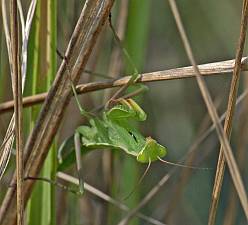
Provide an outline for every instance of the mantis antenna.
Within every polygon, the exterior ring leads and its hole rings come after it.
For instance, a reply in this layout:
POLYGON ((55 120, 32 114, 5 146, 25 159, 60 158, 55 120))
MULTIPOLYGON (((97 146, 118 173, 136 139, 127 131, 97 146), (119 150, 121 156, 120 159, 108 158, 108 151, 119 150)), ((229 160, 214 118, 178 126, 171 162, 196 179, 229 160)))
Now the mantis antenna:
POLYGON ((157 159, 162 162, 169 165, 176 166, 180 167, 193 169, 204 170, 210 170, 211 168, 198 167, 194 166, 190 166, 181 164, 175 163, 161 159, 158 155, 157 159))

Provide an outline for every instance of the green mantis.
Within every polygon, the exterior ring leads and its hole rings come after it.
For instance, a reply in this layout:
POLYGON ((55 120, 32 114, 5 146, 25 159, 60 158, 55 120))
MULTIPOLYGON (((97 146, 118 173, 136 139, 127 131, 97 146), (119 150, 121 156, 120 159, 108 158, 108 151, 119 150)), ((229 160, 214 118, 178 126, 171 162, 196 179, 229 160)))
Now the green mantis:
MULTIPOLYGON (((133 68, 134 72, 127 84, 120 88, 105 105, 105 109, 109 108, 109 103, 113 102, 118 103, 102 113, 101 117, 94 116, 86 112, 81 106, 78 100, 75 88, 71 81, 71 85, 77 104, 82 115, 86 116, 89 120, 89 126, 81 126, 77 128, 74 137, 71 137, 62 144, 58 152, 58 157, 60 164, 57 170, 62 170, 76 161, 81 192, 83 189, 83 184, 81 160, 81 155, 95 149, 107 149, 122 150, 127 154, 136 157, 137 161, 143 163, 150 163, 159 159, 167 154, 166 148, 150 137, 144 137, 134 125, 135 122, 141 122, 146 120, 146 114, 134 100, 120 98, 116 100, 127 87, 135 83, 139 78, 138 71, 125 48, 123 47, 121 42, 117 35, 111 22, 111 14, 109 20, 109 24, 115 39, 120 47, 128 62, 133 68), (69 149, 69 153, 63 154, 65 149, 69 149), (74 148, 76 153, 74 155, 74 148)), ((68 74, 70 77, 70 71, 68 66, 68 74)))
MULTIPOLYGON (((127 59, 134 69, 134 73, 127 84, 120 88, 107 103, 104 111, 101 116, 96 116, 86 112, 80 105, 74 85, 71 82, 72 89, 81 114, 87 117, 89 121, 89 125, 79 126, 76 130, 74 135, 63 142, 58 152, 58 157, 59 163, 58 170, 63 170, 77 161, 77 167, 81 192, 83 192, 83 184, 81 160, 81 155, 96 149, 105 149, 120 150, 133 157, 135 157, 138 162, 143 163, 148 163, 148 169, 151 162, 159 160, 168 164, 184 167, 195 168, 165 161, 165 160, 160 159, 167 155, 167 149, 151 137, 144 137, 134 124, 145 121, 147 117, 146 113, 143 110, 134 100, 130 98, 126 99, 117 97, 129 86, 134 84, 139 78, 139 74, 128 53, 122 45, 110 21, 110 27, 118 43, 127 59), (114 102, 116 104, 108 110, 109 105, 114 102)), ((68 76, 70 72, 68 69, 68 76)))
MULTIPOLYGON (((88 118, 90 124, 88 125, 79 126, 76 130, 74 135, 63 142, 58 152, 59 165, 58 170, 63 170, 74 163, 77 162, 78 175, 81 194, 83 191, 83 180, 81 160, 81 155, 96 149, 102 149, 120 150, 133 157, 140 163, 148 163, 147 169, 139 181, 140 184, 150 166, 151 162, 159 160, 167 164, 183 167, 197 169, 206 169, 191 166, 187 166, 180 164, 169 162, 162 159, 167 153, 167 149, 151 137, 144 137, 137 127, 137 123, 146 121, 147 116, 143 109, 131 98, 122 98, 118 97, 131 85, 134 85, 140 77, 138 71, 129 54, 122 44, 115 31, 111 22, 111 15, 109 18, 109 24, 115 39, 120 47, 127 60, 133 69, 134 72, 129 81, 116 92, 105 105, 105 109, 101 116, 95 116, 85 111, 81 106, 73 83, 71 81, 71 86, 79 109, 82 115, 88 118), (111 103, 115 103, 113 107, 109 107, 111 103)), ((68 68, 68 75, 70 76, 69 66, 68 68)))
MULTIPOLYGON (((122 150, 127 154, 136 157, 137 161, 143 163, 147 163, 158 160, 160 158, 164 157, 167 153, 167 149, 149 136, 145 138, 133 124, 136 122, 141 122, 146 120, 146 114, 134 100, 130 99, 121 99, 117 101, 119 103, 109 110, 103 113, 101 118, 92 116, 89 121, 89 126, 81 126, 76 129, 76 133, 80 135, 81 150, 85 152, 96 149, 111 149, 122 150)), ((67 167, 70 163, 69 161, 73 161, 72 158, 73 151, 63 159, 62 152, 64 148, 69 146, 69 143, 64 143, 59 151, 59 161, 63 162, 59 168, 67 167)))
MULTIPOLYGON (((92 116, 85 114, 89 119, 89 126, 84 125, 77 128, 74 136, 64 142, 59 150, 58 156, 60 164, 57 170, 63 170, 68 166, 75 162, 75 155, 73 149, 77 150, 75 145, 78 145, 77 138, 80 142, 82 155, 92 150, 99 149, 107 149, 122 150, 127 154, 136 157, 137 161, 141 163, 150 163, 164 157, 167 153, 167 149, 151 137, 144 137, 134 125, 134 122, 141 122, 146 120, 147 116, 146 114, 134 100, 130 99, 119 99, 114 107, 102 113, 102 117, 92 116), (65 155, 62 154, 66 148, 71 150, 65 155), (74 147, 73 143, 72 139, 74 139, 74 147)), ((83 192, 83 183, 82 179, 81 166, 78 166, 80 184, 81 192, 83 192)), ((81 161, 77 151, 76 153, 77 166, 81 161)))

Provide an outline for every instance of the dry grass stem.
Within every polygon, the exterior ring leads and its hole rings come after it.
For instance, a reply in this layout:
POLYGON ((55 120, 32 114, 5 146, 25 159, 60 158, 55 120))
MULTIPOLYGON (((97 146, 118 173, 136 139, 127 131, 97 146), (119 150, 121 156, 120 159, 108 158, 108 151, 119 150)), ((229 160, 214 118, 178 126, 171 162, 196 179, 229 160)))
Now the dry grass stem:
POLYGON ((10 0, 10 17, 11 45, 12 61, 11 63, 13 67, 12 82, 14 101, 15 123, 16 145, 16 168, 17 174, 16 178, 17 206, 17 225, 24 225, 24 215, 23 194, 24 194, 23 189, 23 176, 24 172, 23 161, 23 138, 22 121, 23 123, 22 116, 22 82, 20 66, 20 53, 18 29, 19 28, 18 19, 17 0, 10 0))

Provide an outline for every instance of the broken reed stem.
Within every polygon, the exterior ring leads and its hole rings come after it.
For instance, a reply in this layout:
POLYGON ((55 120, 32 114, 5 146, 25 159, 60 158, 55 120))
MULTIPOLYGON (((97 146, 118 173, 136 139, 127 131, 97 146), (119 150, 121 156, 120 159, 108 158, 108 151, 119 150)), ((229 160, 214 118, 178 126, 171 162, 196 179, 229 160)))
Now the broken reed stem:
POLYGON ((13 92, 14 100, 15 122, 16 144, 16 166, 17 174, 16 178, 17 182, 17 211, 17 225, 24 225, 24 219, 23 190, 23 151, 22 128, 22 82, 20 66, 19 49, 19 43, 18 17, 17 4, 17 0, 10 0, 10 19, 11 41, 11 55, 13 69, 12 80, 13 92))
MULTIPOLYGON (((192 65, 187 67, 183 67, 161 71, 152 72, 141 74, 141 78, 137 81, 141 83, 170 80, 190 78, 195 77, 195 73, 192 65)), ((94 82, 85 84, 77 85, 76 89, 78 94, 86 93, 104 89, 118 87, 124 85, 130 80, 130 76, 125 76, 125 77, 115 80, 94 82)), ((199 69, 202 75, 207 76, 213 76, 223 74, 227 74, 233 72, 235 60, 229 60, 199 65, 199 69)), ((23 106, 26 107, 32 106, 36 104, 41 104, 45 100, 47 96, 47 92, 35 95, 26 97, 23 98, 23 106)), ((0 114, 13 110, 14 101, 8 101, 7 102, 0 104, 0 114)), ((242 65, 241 70, 244 71, 248 70, 247 62, 248 58, 243 56, 242 61, 242 65)))
MULTIPOLYGON (((241 27, 239 41, 236 53, 235 65, 232 78, 229 96, 228 104, 227 109, 227 113, 224 125, 224 131, 230 140, 230 137, 232 129, 233 115, 234 114, 237 95, 239 84, 241 68, 241 61, 244 49, 247 28, 248 12, 248 1, 244 0, 243 5, 242 15, 241 22, 241 27)), ((210 207, 208 225, 214 225, 217 211, 220 194, 222 186, 225 169, 225 159, 223 145, 221 145, 220 150, 217 166, 215 178, 214 185, 212 193, 212 199, 210 207)), ((247 202, 246 203, 246 209, 244 208, 246 212, 246 216, 248 215, 247 202)))

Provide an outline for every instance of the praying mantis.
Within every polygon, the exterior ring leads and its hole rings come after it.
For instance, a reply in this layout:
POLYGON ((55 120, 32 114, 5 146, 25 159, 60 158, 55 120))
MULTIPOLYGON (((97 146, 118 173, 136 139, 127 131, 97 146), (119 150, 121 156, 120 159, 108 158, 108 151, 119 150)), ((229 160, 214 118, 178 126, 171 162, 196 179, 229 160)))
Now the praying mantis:
MULTIPOLYGON (((167 153, 167 149, 151 137, 144 137, 140 132, 133 124, 136 122, 141 122, 146 120, 147 116, 141 107, 131 98, 126 99, 122 98, 116 99, 122 92, 139 79, 139 73, 129 54, 122 44, 118 36, 115 31, 111 21, 111 14, 109 17, 109 24, 115 39, 120 47, 127 60, 132 67, 134 72, 129 81, 114 94, 106 104, 105 108, 108 108, 110 102, 116 102, 117 104, 108 110, 104 111, 101 118, 90 114, 82 108, 79 102, 75 88, 71 81, 71 85, 78 107, 82 115, 89 119, 89 126, 82 125, 76 129, 74 136, 63 142, 58 152, 58 159, 60 163, 58 170, 62 170, 75 161, 75 156, 76 156, 77 167, 79 180, 80 192, 83 192, 83 184, 81 158, 81 152, 85 153, 91 150, 100 149, 111 149, 122 150, 127 154, 136 157, 137 161, 141 163, 150 163, 164 157, 167 153), (71 150, 65 157, 63 154, 64 150, 69 148, 71 150), (75 155, 73 150, 73 149, 75 149, 75 155)), ((68 76, 70 72, 68 67, 68 76)))
POLYGON ((83 110, 78 100, 74 86, 72 86, 75 97, 81 113, 83 115, 89 119, 89 125, 84 125, 80 126, 75 130, 75 134, 62 143, 58 151, 58 160, 59 162, 58 171, 62 171, 76 162, 77 162, 77 166, 80 188, 80 192, 83 193, 83 181, 81 159, 81 155, 97 149, 100 150, 109 149, 116 150, 120 150, 133 157, 140 163, 148 163, 148 167, 149 169, 150 163, 158 160, 171 165, 196 169, 207 169, 192 166, 188 166, 163 160, 162 158, 166 156, 168 151, 166 147, 160 144, 154 139, 151 137, 144 137, 134 124, 136 122, 143 122, 146 120, 147 116, 143 109, 131 98, 126 99, 122 98, 115 100, 117 104, 108 110, 104 111, 101 117, 93 115, 83 110))
MULTIPOLYGON (((112 96, 105 106, 105 110, 100 117, 87 112, 83 109, 79 102, 75 88, 71 81, 71 85, 80 113, 89 120, 89 125, 82 125, 77 128, 74 135, 70 137, 62 143, 58 151, 58 160, 59 162, 58 171, 64 170, 71 165, 76 162, 77 164, 80 192, 83 193, 83 180, 81 160, 81 155, 93 150, 107 149, 120 150, 133 157, 140 163, 148 163, 147 170, 151 163, 158 160, 171 165, 196 169, 206 169, 192 166, 188 166, 163 160, 162 158, 167 155, 167 148, 159 143, 151 137, 144 137, 139 130, 133 123, 142 122, 146 120, 147 116, 144 110, 131 98, 118 98, 120 94, 129 86, 135 84, 139 77, 138 71, 135 66, 126 50, 122 45, 114 29, 110 19, 110 27, 118 44, 121 48, 128 61, 133 68, 134 72, 129 81, 112 96), (114 102, 116 104, 108 110, 110 102, 114 102)), ((147 90, 146 85, 142 88, 147 90)), ((68 75, 70 72, 68 69, 68 75)))
MULTIPOLYGON (((151 137, 144 137, 134 125, 134 122, 141 122, 146 120, 147 116, 141 107, 132 99, 121 99, 117 100, 118 104, 106 111, 104 111, 101 118, 89 114, 81 111, 83 115, 89 118, 89 126, 84 125, 77 128, 73 137, 70 138, 62 144, 58 152, 58 157, 60 164, 57 170, 62 170, 72 164, 75 160, 73 148, 78 144, 76 140, 80 140, 80 147, 82 154, 95 149, 109 149, 122 150, 127 154, 136 157, 137 161, 141 163, 150 163, 164 157, 167 153, 167 149, 151 137), (69 148, 71 151, 65 155, 63 155, 64 150, 69 148), (74 139, 74 147, 73 144, 72 138, 74 139)), ((80 157, 76 150, 76 160, 80 165, 80 157)), ((82 178, 81 166, 78 166, 79 178, 82 178)), ((83 192, 83 188, 82 179, 81 180, 80 185, 83 192)))
MULTIPOLYGON (((109 110, 103 113, 102 118, 92 116, 89 120, 90 126, 79 126, 76 130, 75 135, 78 135, 82 138, 80 139, 82 151, 88 151, 96 149, 114 149, 121 150, 130 155, 136 157, 137 161, 141 163, 147 163, 155 161, 163 157, 167 154, 167 149, 151 137, 144 137, 140 132, 133 124, 135 122, 141 122, 146 120, 147 116, 143 109, 131 98, 129 99, 120 99, 118 104, 109 110)), ((58 159, 61 164, 58 168, 62 169, 70 165, 70 161, 72 160, 72 150, 63 160, 62 152, 72 144, 71 140, 67 140, 68 143, 64 142, 58 152, 58 159)))

